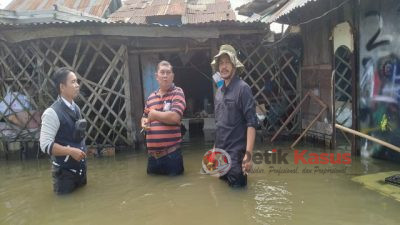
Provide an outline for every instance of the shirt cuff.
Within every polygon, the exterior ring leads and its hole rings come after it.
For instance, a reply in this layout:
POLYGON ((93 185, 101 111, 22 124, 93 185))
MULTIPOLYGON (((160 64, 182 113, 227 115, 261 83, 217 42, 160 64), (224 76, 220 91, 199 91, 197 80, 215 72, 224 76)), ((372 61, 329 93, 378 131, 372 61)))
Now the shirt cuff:
POLYGON ((246 126, 247 124, 247 127, 252 127, 257 128, 258 126, 259 125, 257 120, 253 121, 247 122, 246 126))
POLYGON ((52 142, 48 145, 48 153, 51 157, 52 153, 52 150, 54 145, 54 141, 52 142))

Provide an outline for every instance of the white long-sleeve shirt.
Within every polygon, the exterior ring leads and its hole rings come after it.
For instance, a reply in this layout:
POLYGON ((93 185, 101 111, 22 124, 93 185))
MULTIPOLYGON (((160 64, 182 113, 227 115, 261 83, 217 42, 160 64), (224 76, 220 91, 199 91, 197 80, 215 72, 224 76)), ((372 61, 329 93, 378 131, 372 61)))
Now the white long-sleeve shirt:
MULTIPOLYGON (((42 124, 40 136, 40 147, 42 151, 43 152, 47 154, 51 155, 52 149, 51 149, 55 139, 55 137, 57 133, 60 126, 60 122, 56 112, 50 106, 49 108, 45 110, 42 116, 42 124)), ((67 106, 73 110, 75 109, 74 106, 74 102, 71 103, 64 98, 60 96, 59 96, 67 106)))
POLYGON ((57 114, 54 109, 50 107, 45 110, 42 116, 42 124, 40 134, 40 147, 42 151, 43 152, 47 154, 51 155, 52 149, 51 149, 55 140, 55 137, 57 133, 60 126, 60 122, 58 117, 57 114))

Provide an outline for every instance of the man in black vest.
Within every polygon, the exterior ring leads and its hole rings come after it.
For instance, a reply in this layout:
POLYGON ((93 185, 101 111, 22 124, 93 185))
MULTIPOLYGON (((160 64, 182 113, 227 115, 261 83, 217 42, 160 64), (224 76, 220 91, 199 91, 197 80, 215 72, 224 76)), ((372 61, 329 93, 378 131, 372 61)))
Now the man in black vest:
POLYGON ((67 68, 60 68, 55 72, 54 79, 59 95, 57 100, 50 107, 45 110, 42 116, 42 123, 40 137, 40 147, 43 152, 51 156, 52 162, 52 171, 54 192, 58 194, 63 194, 70 193, 78 187, 86 185, 86 168, 85 153, 86 149, 84 141, 84 134, 86 127, 86 121, 81 119, 80 108, 74 103, 73 99, 77 97, 79 92, 79 85, 75 73, 67 68))

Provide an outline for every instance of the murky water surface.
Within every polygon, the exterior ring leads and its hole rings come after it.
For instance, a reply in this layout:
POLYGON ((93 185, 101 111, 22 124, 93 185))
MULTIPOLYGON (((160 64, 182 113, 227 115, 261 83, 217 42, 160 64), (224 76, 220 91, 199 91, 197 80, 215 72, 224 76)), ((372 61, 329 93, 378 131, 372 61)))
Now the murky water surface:
MULTIPOLYGON (((202 156, 211 145, 200 141, 184 145, 184 153, 185 175, 177 177, 147 176, 146 171, 146 157, 144 153, 119 154, 114 158, 89 158, 88 169, 88 185, 68 196, 60 197, 53 194, 50 173, 50 164, 48 160, 10 161, 0 160, 0 224, 162 224, 374 224, 399 224, 400 202, 370 190, 350 180, 353 176, 386 171, 400 171, 400 165, 392 162, 370 159, 353 159, 352 164, 345 166, 320 165, 320 168, 342 170, 335 173, 325 173, 315 172, 315 165, 298 166, 293 163, 293 153, 288 154, 288 165, 274 165, 262 163, 254 166, 254 173, 250 174, 247 188, 240 190, 231 189, 223 182, 216 178, 200 174, 199 170, 202 156), (297 173, 285 173, 279 174, 276 170, 295 170, 297 167, 297 173), (309 169, 312 173, 303 173, 303 169, 309 169), (271 165, 275 170, 271 171, 271 165)), ((278 147, 260 143, 256 149, 262 152, 278 147)), ((327 150, 303 146, 299 149, 307 149, 311 152, 330 152, 327 150)))

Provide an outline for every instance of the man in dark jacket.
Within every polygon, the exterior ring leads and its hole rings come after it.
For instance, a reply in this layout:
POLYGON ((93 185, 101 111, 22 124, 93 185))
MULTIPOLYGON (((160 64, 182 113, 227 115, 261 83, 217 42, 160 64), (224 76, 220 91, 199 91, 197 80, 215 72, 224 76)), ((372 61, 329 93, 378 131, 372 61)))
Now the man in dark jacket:
POLYGON ((222 45, 219 52, 215 57, 211 64, 214 70, 219 72, 225 83, 216 91, 215 102, 216 137, 215 147, 224 150, 229 154, 232 161, 231 169, 221 179, 227 181, 231 187, 243 187, 247 185, 247 174, 250 170, 252 166, 252 162, 251 158, 255 139, 257 120, 255 109, 255 103, 250 86, 238 77, 238 73, 244 68, 243 64, 238 60, 235 49, 229 45, 222 45))

